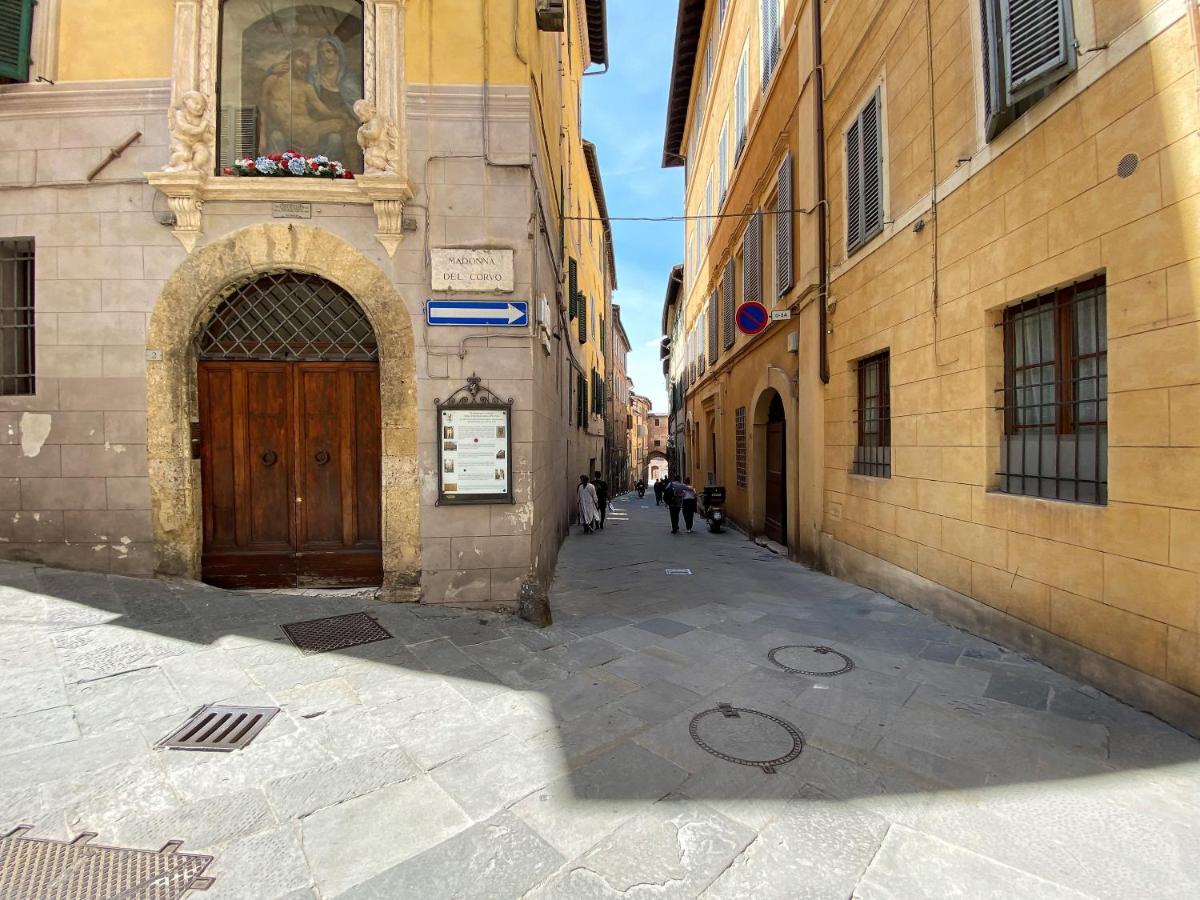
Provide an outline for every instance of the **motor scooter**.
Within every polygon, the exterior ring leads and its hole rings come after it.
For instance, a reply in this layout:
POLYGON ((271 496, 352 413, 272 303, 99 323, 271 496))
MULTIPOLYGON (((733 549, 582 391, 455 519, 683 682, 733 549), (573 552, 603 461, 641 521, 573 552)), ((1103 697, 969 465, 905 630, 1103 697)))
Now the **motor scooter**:
POLYGON ((702 488, 703 514, 708 522, 710 533, 721 533, 725 520, 724 506, 726 497, 726 490, 724 486, 718 485, 709 485, 702 488))
POLYGON ((645 482, 638 482, 637 487, 637 493, 639 498, 644 498, 646 490, 645 482))

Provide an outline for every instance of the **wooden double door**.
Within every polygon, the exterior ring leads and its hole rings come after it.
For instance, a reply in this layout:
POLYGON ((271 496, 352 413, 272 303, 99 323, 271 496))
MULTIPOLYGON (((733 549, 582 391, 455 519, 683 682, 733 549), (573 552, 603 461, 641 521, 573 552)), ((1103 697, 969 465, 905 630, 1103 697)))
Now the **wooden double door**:
POLYGON ((377 585, 382 581, 381 524, 381 432, 378 363, 371 362, 205 362, 199 364, 198 376, 203 506, 202 579, 211 584, 231 588, 262 587, 377 585))

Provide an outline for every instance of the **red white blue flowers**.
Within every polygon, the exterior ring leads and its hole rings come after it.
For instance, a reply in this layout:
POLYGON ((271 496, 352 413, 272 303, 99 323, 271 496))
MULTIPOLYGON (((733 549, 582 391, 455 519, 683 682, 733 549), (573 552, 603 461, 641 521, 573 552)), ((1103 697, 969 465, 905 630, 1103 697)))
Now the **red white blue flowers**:
POLYGON ((223 174, 244 177, 320 177, 334 179, 352 179, 354 174, 347 170, 341 162, 330 159, 322 155, 308 157, 289 151, 278 154, 271 154, 252 158, 243 158, 234 162, 232 166, 223 169, 223 174))

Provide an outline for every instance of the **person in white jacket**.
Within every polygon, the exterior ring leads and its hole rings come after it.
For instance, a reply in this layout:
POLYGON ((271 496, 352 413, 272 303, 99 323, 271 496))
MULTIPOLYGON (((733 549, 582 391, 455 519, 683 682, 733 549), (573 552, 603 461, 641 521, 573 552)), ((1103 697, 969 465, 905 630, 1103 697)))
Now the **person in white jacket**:
POLYGON ((599 526, 600 518, 597 493, 595 487, 590 483, 587 475, 579 475, 580 483, 577 490, 577 494, 579 514, 579 520, 583 527, 585 533, 592 533, 594 527, 599 526))

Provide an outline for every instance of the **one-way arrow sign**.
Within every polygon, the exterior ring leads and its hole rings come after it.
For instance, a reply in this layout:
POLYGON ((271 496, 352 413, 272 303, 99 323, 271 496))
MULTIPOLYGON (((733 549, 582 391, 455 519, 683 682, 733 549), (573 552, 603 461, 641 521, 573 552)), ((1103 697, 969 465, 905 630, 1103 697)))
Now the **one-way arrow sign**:
POLYGON ((426 306, 426 320, 428 325, 465 326, 526 327, 528 323, 528 301, 479 301, 457 300, 428 300, 426 306))

